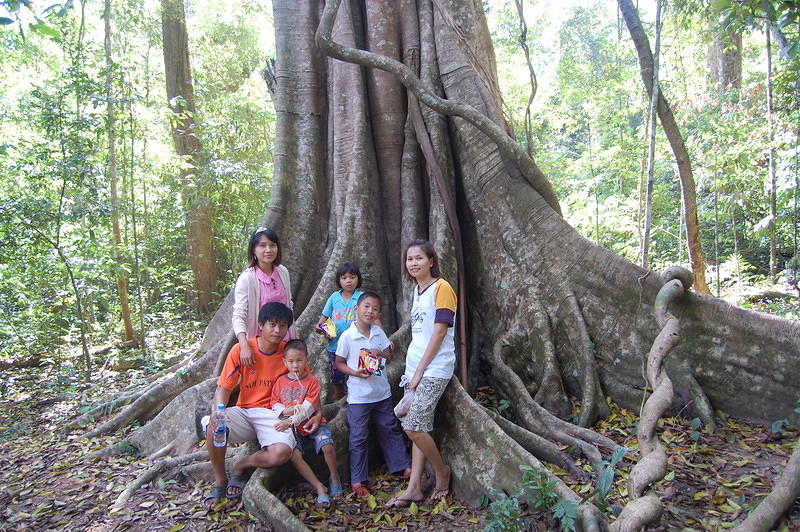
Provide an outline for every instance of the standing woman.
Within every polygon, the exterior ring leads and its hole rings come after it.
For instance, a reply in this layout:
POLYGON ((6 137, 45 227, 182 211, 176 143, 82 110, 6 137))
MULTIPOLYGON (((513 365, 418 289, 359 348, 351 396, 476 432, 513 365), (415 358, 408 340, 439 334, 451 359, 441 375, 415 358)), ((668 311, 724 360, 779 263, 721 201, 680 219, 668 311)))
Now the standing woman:
POLYGON ((450 467, 445 464, 431 435, 435 408, 454 371, 455 363, 455 352, 454 331, 457 297, 450 284, 440 277, 439 259, 432 245, 426 240, 414 240, 407 246, 405 254, 405 267, 407 275, 415 282, 410 319, 412 338, 407 354, 404 378, 407 390, 414 391, 412 404, 400 423, 413 444, 412 449, 412 468, 408 486, 402 494, 386 504, 392 507, 404 507, 423 499, 421 482, 426 458, 431 462, 436 476, 435 488, 430 498, 431 502, 440 500, 449 495, 450 467))
MULTIPOLYGON (((238 340, 241 351, 241 362, 246 366, 253 365, 253 357, 247 339, 258 335, 258 314, 261 307, 267 302, 280 302, 292 309, 291 287, 288 269, 281 264, 281 247, 278 235, 270 228, 260 227, 251 235, 248 247, 248 267, 244 269, 237 279, 234 292, 234 304, 232 318, 233 330, 238 340)), ((293 325, 284 338, 284 342, 297 336, 293 325)))

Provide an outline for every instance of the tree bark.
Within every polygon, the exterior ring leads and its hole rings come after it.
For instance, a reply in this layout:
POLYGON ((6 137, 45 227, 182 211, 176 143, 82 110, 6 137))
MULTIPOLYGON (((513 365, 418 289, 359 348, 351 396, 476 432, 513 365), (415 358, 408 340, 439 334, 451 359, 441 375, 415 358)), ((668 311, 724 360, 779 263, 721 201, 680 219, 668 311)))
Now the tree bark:
MULTIPOLYGON (((695 185, 690 158, 685 143, 668 102, 659 90, 657 111, 660 121, 673 152, 676 162, 681 185, 682 199, 684 205, 688 247, 692 269, 695 278, 694 287, 699 293, 710 294, 705 277, 706 264, 701 245, 696 199, 695 185)), ((630 0, 618 0, 618 5, 627 25, 638 54, 642 79, 648 93, 652 97, 654 92, 653 75, 653 57, 648 39, 641 24, 637 9, 630 0)))
POLYGON ((199 137, 192 82, 184 8, 182 0, 162 0, 162 39, 165 70, 167 100, 173 115, 172 135, 177 155, 181 158, 180 174, 186 223, 186 236, 188 260, 193 273, 193 286, 197 310, 202 313, 209 313, 216 286, 217 274, 213 245, 212 208, 206 193, 205 156, 199 137))
POLYGON ((108 146, 107 172, 110 185, 111 215, 115 259, 117 264, 116 278, 120 304, 121 317, 124 325, 124 339, 126 343, 136 343, 132 322, 127 287, 126 263, 121 252, 122 240, 119 221, 120 211, 120 202, 118 188, 116 153, 115 112, 112 76, 113 71, 111 29, 111 0, 105 0, 103 17, 104 21, 104 47, 106 64, 105 79, 105 86, 107 106, 106 111, 106 127, 108 146))
POLYGON ((715 23, 712 23, 711 33, 712 41, 709 45, 708 64, 711 77, 717 91, 724 92, 731 90, 737 91, 741 88, 742 68, 742 36, 741 32, 724 31, 713 27, 715 23))

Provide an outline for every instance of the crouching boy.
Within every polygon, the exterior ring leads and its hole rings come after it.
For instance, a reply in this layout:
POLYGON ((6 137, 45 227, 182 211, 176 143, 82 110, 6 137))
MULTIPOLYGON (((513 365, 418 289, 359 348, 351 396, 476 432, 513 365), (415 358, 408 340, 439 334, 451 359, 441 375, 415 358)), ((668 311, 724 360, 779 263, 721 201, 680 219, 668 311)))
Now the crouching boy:
POLYGON ((314 375, 308 372, 308 348, 302 340, 296 339, 286 343, 284 350, 284 360, 288 373, 280 376, 273 387, 271 406, 274 411, 280 415, 289 417, 278 423, 275 428, 280 431, 288 431, 291 427, 297 441, 297 447, 292 454, 291 461, 295 468, 317 491, 317 505, 328 506, 331 502, 331 496, 339 496, 344 493, 338 473, 334 442, 324 416, 316 432, 308 432, 301 423, 312 413, 319 410, 320 383, 314 375), (315 452, 323 455, 330 474, 329 480, 330 492, 319 480, 302 455, 308 443, 313 443, 315 452))
MULTIPOLYGON (((222 497, 232 499, 241 497, 245 481, 244 475, 247 468, 258 467, 270 468, 278 466, 288 461, 295 446, 294 436, 291 431, 283 432, 276 430, 275 426, 279 421, 279 415, 269 408, 273 385, 287 370, 283 360, 284 346, 282 340, 293 320, 292 311, 285 305, 272 301, 261 308, 258 316, 259 336, 247 339, 253 356, 253 364, 248 367, 241 364, 239 344, 234 345, 229 353, 217 383, 217 387, 211 405, 211 414, 206 431, 207 450, 214 470, 215 484, 204 498, 204 504, 210 508, 217 504, 222 497), (212 442, 216 425, 216 405, 228 403, 231 393, 238 384, 240 390, 236 406, 225 409, 228 428, 227 443, 238 443, 257 439, 261 449, 236 463, 229 480, 225 471, 225 457, 226 447, 215 447, 212 442)), ((306 429, 312 432, 318 428, 322 415, 317 412, 307 423, 306 429)))

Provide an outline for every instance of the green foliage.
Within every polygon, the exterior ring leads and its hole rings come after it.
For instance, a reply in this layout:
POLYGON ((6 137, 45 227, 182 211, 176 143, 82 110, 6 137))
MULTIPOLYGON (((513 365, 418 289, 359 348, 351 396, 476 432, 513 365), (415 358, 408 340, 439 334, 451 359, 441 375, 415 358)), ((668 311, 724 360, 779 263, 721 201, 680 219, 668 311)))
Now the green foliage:
POLYGON ((486 532, 508 532, 525 530, 531 518, 524 514, 522 503, 527 504, 530 508, 551 513, 560 523, 560 531, 575 531, 578 514, 577 505, 565 499, 560 499, 555 491, 556 483, 548 478, 546 473, 530 466, 523 465, 519 468, 523 472, 521 486, 509 495, 492 490, 491 495, 493 500, 488 505, 488 511, 486 515, 486 532))
POLYGON ((486 520, 485 532, 516 532, 524 529, 528 520, 522 516, 519 500, 515 496, 508 497, 504 494, 493 490, 492 494, 493 500, 489 505, 486 520))
POLYGON ((601 510, 605 510, 608 506, 607 497, 613 485, 616 465, 628 454, 628 450, 623 447, 618 447, 612 454, 611 458, 607 461, 602 461, 599 463, 600 471, 598 478, 595 494, 595 498, 601 510))
MULTIPOLYGON (((78 303, 90 337, 105 342, 122 334, 116 274, 125 272, 138 335, 155 342, 148 330, 167 320, 192 320, 191 274, 186 255, 184 199, 177 173, 182 162, 173 155, 161 60, 161 23, 157 3, 122 0, 112 2, 112 96, 116 113, 116 158, 119 183, 122 265, 114 260, 107 164, 105 69, 101 5, 86 3, 73 10, 71 0, 34 13, 32 2, 0 2, 13 19, 0 34, 5 59, 0 64, 0 239, 0 306, 0 358, 43 353, 48 360, 70 361, 79 332, 78 303), (34 15, 58 32, 58 39, 44 27, 29 25, 34 15)), ((197 100, 198 135, 207 151, 208 164, 200 176, 214 214, 215 245, 220 274, 219 294, 226 294, 243 264, 248 233, 258 224, 269 199, 275 118, 260 71, 272 49, 272 29, 260 23, 268 14, 257 4, 244 0, 228 6, 221 14, 216 3, 193 3, 188 26, 197 100)))

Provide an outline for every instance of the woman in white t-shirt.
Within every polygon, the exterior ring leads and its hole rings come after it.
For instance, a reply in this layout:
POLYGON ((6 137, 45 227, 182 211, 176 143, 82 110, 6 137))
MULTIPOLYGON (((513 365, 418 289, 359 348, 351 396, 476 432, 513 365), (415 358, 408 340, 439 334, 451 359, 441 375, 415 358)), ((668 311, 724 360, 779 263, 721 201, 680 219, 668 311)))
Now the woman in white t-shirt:
POLYGON ((386 504, 391 507, 404 507, 423 499, 421 480, 426 458, 432 463, 436 478, 435 488, 430 498, 431 502, 440 500, 449 495, 450 467, 445 464, 431 435, 435 407, 454 372, 455 358, 454 326, 457 301, 455 293, 449 283, 440 277, 439 259, 432 245, 427 240, 413 240, 406 249, 405 266, 407 274, 416 284, 412 298, 411 321, 412 340, 407 353, 404 379, 407 391, 414 391, 413 399, 407 414, 401 420, 403 428, 413 443, 412 452, 412 469, 408 486, 402 494, 386 504))

